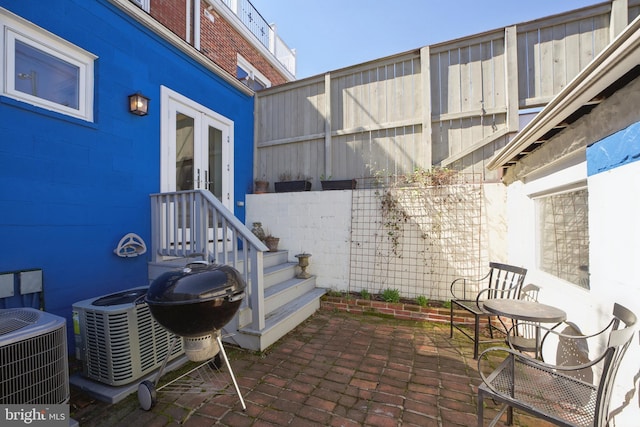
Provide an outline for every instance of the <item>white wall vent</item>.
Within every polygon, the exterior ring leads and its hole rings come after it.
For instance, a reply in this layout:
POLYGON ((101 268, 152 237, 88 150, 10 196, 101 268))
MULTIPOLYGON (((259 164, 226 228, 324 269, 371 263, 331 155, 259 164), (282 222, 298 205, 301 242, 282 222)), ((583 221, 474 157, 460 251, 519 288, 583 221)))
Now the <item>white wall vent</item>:
POLYGON ((31 308, 0 309, 0 405, 19 404, 63 404, 69 401, 69 378, 65 319, 58 316, 31 308))
MULTIPOLYGON (((114 386, 124 385, 137 380, 160 367, 170 349, 173 335, 156 322, 143 298, 146 294, 147 287, 142 287, 86 300, 73 304, 74 333, 76 342, 76 357, 82 361, 83 373, 87 378, 114 386)), ((182 337, 174 348, 169 361, 184 353, 182 337)))

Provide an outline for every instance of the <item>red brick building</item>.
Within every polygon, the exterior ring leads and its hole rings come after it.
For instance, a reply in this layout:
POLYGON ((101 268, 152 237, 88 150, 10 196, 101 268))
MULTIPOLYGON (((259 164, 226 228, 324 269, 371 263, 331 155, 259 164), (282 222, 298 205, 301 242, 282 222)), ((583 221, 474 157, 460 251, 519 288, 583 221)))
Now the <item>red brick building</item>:
POLYGON ((131 0, 149 13, 152 17, 209 58, 224 70, 242 81, 254 90, 278 85, 295 80, 295 52, 287 47, 274 30, 248 0, 131 0))

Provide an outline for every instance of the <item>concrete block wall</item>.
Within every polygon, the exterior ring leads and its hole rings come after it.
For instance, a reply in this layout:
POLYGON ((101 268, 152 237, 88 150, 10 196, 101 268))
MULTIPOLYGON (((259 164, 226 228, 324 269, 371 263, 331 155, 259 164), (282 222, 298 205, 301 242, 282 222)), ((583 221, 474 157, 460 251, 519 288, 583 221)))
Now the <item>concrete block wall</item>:
POLYGON ((342 191, 324 191, 256 194, 246 195, 246 225, 251 228, 253 222, 261 222, 265 232, 280 238, 279 248, 289 250, 289 261, 298 262, 294 255, 304 252, 312 254, 307 272, 317 276, 317 286, 337 290, 347 290, 349 281, 351 209, 351 190, 342 191))
MULTIPOLYGON (((502 262, 506 259, 505 187, 501 184, 485 184, 482 199, 482 228, 480 248, 477 241, 470 242, 476 248, 474 252, 469 252, 470 263, 477 266, 478 271, 460 268, 461 262, 442 262, 441 257, 425 259, 424 248, 415 244, 401 248, 402 252, 398 257, 393 256, 386 234, 387 230, 381 229, 379 212, 367 207, 359 215, 369 215, 371 236, 352 236, 351 224, 352 210, 360 206, 352 197, 352 191, 319 191, 284 193, 251 194, 246 196, 246 225, 251 228, 253 222, 261 222, 265 232, 280 238, 279 248, 289 250, 289 261, 296 262, 295 254, 303 252, 311 253, 309 272, 317 277, 316 286, 341 291, 358 291, 365 289, 372 293, 378 293, 387 288, 398 289, 402 297, 415 297, 421 295, 433 300, 446 300, 450 298, 449 286, 453 279, 460 276, 479 277, 486 273, 489 260, 502 262), (350 270, 355 268, 353 275, 350 282, 350 270)), ((407 228, 403 241, 421 241, 420 237, 412 235, 420 231, 407 228)), ((447 248, 436 247, 446 257, 447 248)))

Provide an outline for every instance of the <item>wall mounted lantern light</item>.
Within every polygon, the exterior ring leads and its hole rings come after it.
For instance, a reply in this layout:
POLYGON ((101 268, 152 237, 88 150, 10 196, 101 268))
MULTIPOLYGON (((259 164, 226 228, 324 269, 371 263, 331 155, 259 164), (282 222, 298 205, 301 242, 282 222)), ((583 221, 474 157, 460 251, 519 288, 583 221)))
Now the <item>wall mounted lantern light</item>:
POLYGON ((146 97, 138 92, 129 96, 129 108, 130 112, 136 115, 143 116, 148 114, 149 98, 146 97))

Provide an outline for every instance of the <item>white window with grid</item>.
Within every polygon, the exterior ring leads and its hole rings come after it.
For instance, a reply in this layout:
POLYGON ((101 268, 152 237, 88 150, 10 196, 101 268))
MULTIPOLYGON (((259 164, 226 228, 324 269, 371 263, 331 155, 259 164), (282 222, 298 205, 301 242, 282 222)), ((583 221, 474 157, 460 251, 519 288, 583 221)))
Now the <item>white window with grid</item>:
POLYGON ((93 121, 94 72, 94 63, 96 56, 0 8, 0 44, 3 50, 1 67, 2 71, 2 95, 43 108, 88 121, 93 121))
POLYGON ((536 205, 538 240, 538 265, 540 269, 559 278, 589 290, 589 234, 588 211, 588 192, 585 184, 579 185, 560 191, 546 193, 536 198, 536 205))

